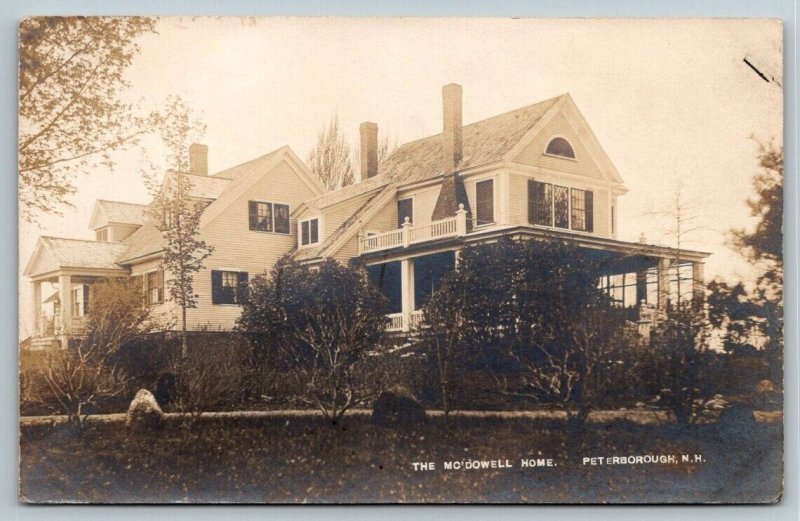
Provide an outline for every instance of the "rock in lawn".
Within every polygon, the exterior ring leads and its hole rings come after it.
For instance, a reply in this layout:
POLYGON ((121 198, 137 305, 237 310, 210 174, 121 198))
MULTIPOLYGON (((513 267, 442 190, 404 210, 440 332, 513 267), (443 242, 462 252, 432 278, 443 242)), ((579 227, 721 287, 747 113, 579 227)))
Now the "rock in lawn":
POLYGON ((378 398, 373 406, 372 421, 374 424, 386 427, 411 426, 422 424, 426 421, 426 413, 424 408, 408 389, 401 387, 394 387, 394 388, 383 391, 378 398))
POLYGON ((161 426, 163 419, 163 413, 152 393, 145 389, 141 389, 137 393, 131 403, 127 412, 126 427, 139 430, 153 429, 161 426))

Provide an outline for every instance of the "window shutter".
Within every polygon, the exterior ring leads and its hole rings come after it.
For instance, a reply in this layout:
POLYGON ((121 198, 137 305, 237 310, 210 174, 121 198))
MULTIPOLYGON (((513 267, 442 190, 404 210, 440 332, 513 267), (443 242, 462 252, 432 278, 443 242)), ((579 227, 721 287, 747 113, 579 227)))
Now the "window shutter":
POLYGON ((585 211, 586 227, 586 231, 593 232, 593 192, 586 190, 585 193, 585 211))
POLYGON ((248 201, 249 230, 256 230, 258 226, 257 202, 253 201, 248 201))
POLYGON ((246 296, 248 285, 249 276, 248 272, 237 272, 237 297, 236 302, 241 304, 244 300, 246 296))
POLYGON ((529 224, 536 224, 537 208, 535 179, 528 179, 528 220, 529 224))
POLYGON ((212 304, 218 304, 222 303, 223 298, 222 291, 222 271, 211 270, 212 286, 212 304))

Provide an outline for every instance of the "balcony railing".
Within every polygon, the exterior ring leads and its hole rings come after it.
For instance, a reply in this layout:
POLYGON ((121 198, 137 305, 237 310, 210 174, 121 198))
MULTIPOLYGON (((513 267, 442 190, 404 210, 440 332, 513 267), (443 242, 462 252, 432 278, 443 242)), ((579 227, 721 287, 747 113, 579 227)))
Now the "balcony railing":
POLYGON ((359 244, 359 253, 361 254, 401 247, 406 247, 410 245, 437 239, 466 235, 466 217, 467 213, 461 204, 454 217, 438 220, 425 225, 415 226, 407 218, 401 229, 367 236, 360 239, 359 244))

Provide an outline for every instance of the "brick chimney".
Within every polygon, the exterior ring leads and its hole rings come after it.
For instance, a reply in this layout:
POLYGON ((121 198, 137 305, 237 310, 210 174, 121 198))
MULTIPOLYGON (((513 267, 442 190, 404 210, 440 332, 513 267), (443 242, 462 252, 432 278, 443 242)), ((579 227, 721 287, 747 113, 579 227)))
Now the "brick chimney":
POLYGON ((462 158, 462 86, 452 83, 442 87, 443 107, 443 168, 445 174, 455 171, 459 164, 462 158))
POLYGON ((375 176, 378 172, 378 141, 377 137, 378 133, 378 127, 376 123, 370 122, 363 122, 360 126, 360 180, 362 181, 375 176))
POLYGON ((194 143, 189 146, 189 174, 208 176, 208 145, 194 143))

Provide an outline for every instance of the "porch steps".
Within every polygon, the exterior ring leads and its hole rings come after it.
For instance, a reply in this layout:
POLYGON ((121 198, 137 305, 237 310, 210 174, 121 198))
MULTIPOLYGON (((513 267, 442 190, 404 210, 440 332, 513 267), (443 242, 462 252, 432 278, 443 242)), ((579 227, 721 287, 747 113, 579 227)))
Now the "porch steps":
POLYGON ((58 345, 58 341, 56 337, 37 337, 31 338, 29 346, 29 350, 43 350, 48 349, 54 347, 58 345))

